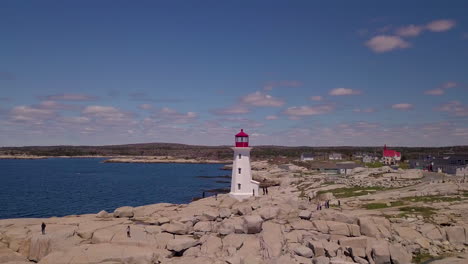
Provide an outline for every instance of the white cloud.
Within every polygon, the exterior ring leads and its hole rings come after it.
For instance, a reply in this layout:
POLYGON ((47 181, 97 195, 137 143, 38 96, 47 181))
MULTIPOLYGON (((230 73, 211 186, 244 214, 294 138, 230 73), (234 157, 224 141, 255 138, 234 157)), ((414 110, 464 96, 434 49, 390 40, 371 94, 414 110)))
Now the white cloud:
POLYGON ((240 105, 236 105, 232 106, 224 108, 212 110, 211 112, 217 115, 231 115, 246 114, 250 112, 250 111, 246 106, 240 105))
POLYGON ((456 101, 451 101, 442 105, 438 108, 437 109, 438 111, 447 112, 456 116, 464 117, 468 116, 468 106, 465 105, 459 101, 455 100, 456 101))
POLYGON ((264 85, 263 89, 269 91, 276 87, 298 87, 303 85, 303 83, 299 81, 295 80, 284 80, 282 81, 272 81, 264 85))
POLYGON ((365 43, 365 45, 375 52, 378 53, 382 53, 390 51, 397 49, 402 49, 407 48, 411 46, 411 44, 401 38, 402 37, 397 36, 383 35, 379 35, 372 38, 365 43))
POLYGON ((413 108, 413 105, 408 103, 400 103, 392 105, 392 109, 401 110, 409 110, 413 108))
POLYGON ((10 118, 15 121, 33 121, 40 122, 45 119, 49 119, 55 117, 56 115, 55 111, 48 109, 44 109, 36 108, 28 106, 17 106, 12 109, 10 113, 10 118))
POLYGON ((197 118, 198 114, 194 112, 190 112, 182 113, 170 108, 166 107, 165 107, 161 109, 156 113, 155 118, 164 120, 164 122, 171 123, 179 123, 177 124, 187 123, 197 118))
POLYGON ((428 90, 424 92, 425 94, 430 95, 441 95, 445 93, 445 91, 444 90, 440 88, 435 88, 437 89, 428 90))
POLYGON ((308 106, 290 107, 285 110, 284 113, 289 116, 289 118, 293 119, 297 119, 304 116, 308 116, 325 114, 331 112, 335 108, 331 105, 320 105, 318 106, 308 106))
POLYGON ((352 112, 356 112, 361 113, 359 112, 366 113, 372 113, 377 111, 373 108, 357 108, 352 110, 354 111, 352 112))
POLYGON ((444 83, 439 87, 435 89, 427 90, 424 93, 428 95, 441 95, 445 94, 445 90, 448 89, 458 86, 459 85, 455 82, 450 81, 445 83, 444 83))
POLYGON ((420 35, 424 29, 424 27, 422 26, 413 25, 409 25, 407 26, 401 27, 397 29, 395 33, 400 36, 405 37, 414 37, 420 35))
POLYGON ((443 19, 441 20, 436 20, 429 23, 426 26, 427 29, 434 32, 441 32, 449 30, 453 28, 456 24, 457 23, 453 20, 447 19, 443 19))
POLYGON ((458 83, 450 81, 448 82, 447 82, 441 85, 442 90, 443 89, 447 89, 452 88, 458 86, 458 83))
POLYGON ((247 95, 241 98, 241 102, 247 104, 247 105, 258 106, 279 107, 283 105, 284 105, 284 101, 267 94, 262 93, 257 91, 257 92, 250 94, 247 95))
POLYGON ((361 94, 361 91, 355 90, 348 88, 334 88, 336 89, 332 89, 329 93, 329 95, 336 96, 354 95, 361 94))
POLYGON ((154 107, 150 104, 143 104, 139 105, 139 108, 143 110, 149 110, 153 108, 154 107))
POLYGON ((46 96, 47 101, 48 100, 65 101, 90 101, 95 100, 98 98, 93 96, 82 94, 56 94, 58 95, 54 95, 46 96))
POLYGON ((315 101, 319 101, 323 100, 323 97, 321 96, 312 96, 311 95, 310 100, 315 101))
POLYGON ((267 120, 277 120, 278 118, 278 116, 274 115, 269 115, 264 118, 267 120))

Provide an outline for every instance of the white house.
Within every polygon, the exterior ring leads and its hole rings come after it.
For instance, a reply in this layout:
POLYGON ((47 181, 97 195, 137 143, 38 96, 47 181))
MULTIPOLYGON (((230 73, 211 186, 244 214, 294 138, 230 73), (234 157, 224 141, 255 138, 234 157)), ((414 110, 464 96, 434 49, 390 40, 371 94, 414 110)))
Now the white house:
POLYGON ((313 161, 315 160, 315 156, 313 154, 309 153, 302 153, 301 156, 301 161, 313 161))
POLYGON ((331 153, 329 156, 329 160, 342 160, 342 154, 340 153, 331 153))
POLYGON ((232 147, 234 153, 234 157, 232 169, 231 188, 230 195, 235 198, 239 200, 259 195, 259 182, 252 180, 250 160, 250 152, 252 148, 249 145, 249 137, 241 128, 241 132, 235 135, 235 147, 232 147))

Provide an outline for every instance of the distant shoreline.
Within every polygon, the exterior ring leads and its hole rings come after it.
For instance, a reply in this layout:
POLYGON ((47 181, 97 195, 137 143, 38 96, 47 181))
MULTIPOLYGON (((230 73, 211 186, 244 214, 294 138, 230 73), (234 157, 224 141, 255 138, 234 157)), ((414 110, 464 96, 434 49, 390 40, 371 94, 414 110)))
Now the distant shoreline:
POLYGON ((0 155, 0 159, 10 159, 33 160, 41 159, 58 158, 105 158, 104 163, 175 163, 198 164, 229 164, 233 161, 221 160, 190 159, 178 158, 167 156, 100 156, 96 155, 74 156, 47 156, 25 155, 0 155))

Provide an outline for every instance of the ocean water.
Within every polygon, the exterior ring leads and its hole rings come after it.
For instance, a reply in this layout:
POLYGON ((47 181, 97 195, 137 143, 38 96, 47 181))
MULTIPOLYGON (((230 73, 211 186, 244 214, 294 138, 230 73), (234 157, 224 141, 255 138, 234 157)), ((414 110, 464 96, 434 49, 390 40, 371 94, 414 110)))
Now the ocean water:
POLYGON ((202 196, 202 192, 206 190, 206 196, 215 194, 209 190, 221 188, 229 188, 230 184, 229 172, 221 170, 222 164, 186 164, 156 163, 152 164, 124 163, 102 163, 103 159, 89 158, 75 158, 69 159, 54 158, 39 160, 0 160, 0 219, 10 218, 62 216, 76 214, 96 213, 103 209, 111 213, 115 208, 128 205, 135 206, 164 202, 173 203, 189 203, 193 198, 202 196))

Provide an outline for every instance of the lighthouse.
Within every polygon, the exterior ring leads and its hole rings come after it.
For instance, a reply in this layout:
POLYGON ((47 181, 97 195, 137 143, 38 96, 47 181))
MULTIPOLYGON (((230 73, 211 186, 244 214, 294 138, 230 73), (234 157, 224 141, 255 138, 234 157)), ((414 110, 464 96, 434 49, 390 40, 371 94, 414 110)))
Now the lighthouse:
POLYGON ((249 136, 242 129, 239 133, 235 135, 235 147, 232 147, 234 153, 234 157, 232 169, 231 188, 230 195, 236 199, 240 200, 254 196, 258 196, 259 182, 252 180, 250 161, 250 152, 252 148, 249 145, 249 136))

